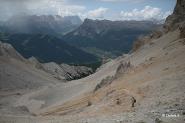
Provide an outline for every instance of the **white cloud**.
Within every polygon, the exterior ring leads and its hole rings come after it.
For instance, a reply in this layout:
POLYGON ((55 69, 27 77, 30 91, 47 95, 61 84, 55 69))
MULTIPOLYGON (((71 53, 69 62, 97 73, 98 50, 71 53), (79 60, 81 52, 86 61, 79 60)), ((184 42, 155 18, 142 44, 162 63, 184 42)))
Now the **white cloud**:
POLYGON ((106 8, 100 7, 100 8, 93 10, 90 11, 85 15, 89 18, 96 19, 94 18, 98 19, 96 18, 100 19, 103 18, 108 10, 108 8, 106 8))
POLYGON ((23 13, 41 15, 53 15, 68 16, 77 15, 81 17, 82 19, 87 18, 95 19, 99 19, 103 18, 108 9, 106 8, 101 7, 94 10, 90 10, 84 5, 79 5, 71 3, 67 0, 36 0, 38 1, 32 0, 0 0, 1 1, 0 8, 0 20, 4 19, 5 20, 12 16, 13 15, 21 14, 23 13))
POLYGON ((13 15, 21 14, 23 13, 41 15, 56 15, 58 14, 62 16, 77 15, 80 13, 83 13, 86 9, 86 7, 81 5, 70 4, 66 1, 68 0, 0 0, 0 20, 5 20, 12 16, 13 15))
POLYGON ((161 12, 163 11, 159 8, 149 6, 145 6, 144 9, 140 10, 136 9, 134 9, 130 12, 121 11, 120 15, 122 19, 127 20, 143 20, 158 19, 156 20, 164 19, 172 12, 167 11, 169 12, 161 12))
POLYGON ((58 9, 58 15, 64 16, 77 15, 83 12, 86 8, 87 7, 75 5, 66 5, 64 6, 60 6, 58 9))
MULTIPOLYGON (((0 0, 0 20, 5 20, 13 15, 15 15, 23 13, 33 14, 42 15, 55 15, 57 14, 63 16, 77 15, 81 17, 81 19, 87 18, 94 19, 102 19, 121 20, 144 20, 153 18, 158 19, 164 18, 168 16, 171 12, 162 12, 161 9, 149 6, 147 6, 143 9, 141 10, 135 9, 131 11, 121 11, 123 12, 112 10, 115 8, 111 8, 109 9, 104 7, 100 7, 96 9, 92 10, 89 10, 89 8, 86 8, 86 4, 76 4, 75 2, 71 2, 75 0, 0 0)), ((107 2, 136 2, 147 1, 145 0, 96 0, 96 2, 102 1, 107 2)))
POLYGON ((78 13, 83 12, 86 8, 85 6, 75 5, 66 3, 66 0, 45 0, 45 2, 42 1, 42 4, 39 4, 42 6, 37 6, 41 9, 40 10, 42 9, 41 14, 45 13, 48 14, 57 14, 63 16, 77 15, 78 13))
POLYGON ((146 0, 101 0, 99 1, 108 2, 130 2, 135 3, 144 2, 146 0))

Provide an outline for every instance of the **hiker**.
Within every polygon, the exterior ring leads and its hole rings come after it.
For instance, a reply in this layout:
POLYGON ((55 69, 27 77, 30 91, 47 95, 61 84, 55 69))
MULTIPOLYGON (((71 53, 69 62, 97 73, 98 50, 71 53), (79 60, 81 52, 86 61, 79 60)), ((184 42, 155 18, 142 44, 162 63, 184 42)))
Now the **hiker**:
POLYGON ((132 96, 131 100, 132 106, 133 108, 135 106, 136 100, 133 96, 132 96))
POLYGON ((119 98, 116 99, 116 104, 119 105, 120 105, 121 102, 119 98))

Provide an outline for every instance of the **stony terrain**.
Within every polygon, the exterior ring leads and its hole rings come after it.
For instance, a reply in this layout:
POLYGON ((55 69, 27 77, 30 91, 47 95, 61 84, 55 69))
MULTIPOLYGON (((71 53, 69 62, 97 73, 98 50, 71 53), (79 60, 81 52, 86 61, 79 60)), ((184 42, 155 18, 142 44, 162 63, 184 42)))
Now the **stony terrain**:
MULTIPOLYGON (((23 95, 18 94, 13 96, 10 92, 9 96, 1 94, 0 102, 1 106, 1 113, 0 122, 7 123, 13 122, 20 123, 36 123, 34 122, 43 123, 76 123, 185 123, 185 117, 185 56, 184 54, 185 50, 184 25, 184 8, 185 0, 177 0, 177 4, 173 14, 168 18, 164 26, 164 28, 159 31, 155 32, 146 38, 139 40, 136 47, 135 45, 132 53, 117 58, 101 66, 97 71, 97 72, 85 78, 68 82, 69 83, 55 84, 56 85, 50 83, 52 86, 47 85, 33 91, 31 90, 23 95), (9 104, 5 104, 8 102, 12 102, 9 104), (6 109, 6 113, 2 108, 6 109)), ((52 78, 51 82, 57 82, 51 77, 47 76, 49 80, 52 78)), ((25 65, 22 69, 28 69, 25 65)), ((43 75, 42 77, 47 77, 43 75)))
POLYGON ((93 73, 93 70, 90 68, 83 66, 75 66, 64 64, 58 65, 57 63, 53 62, 45 63, 41 63, 34 57, 30 57, 29 60, 35 67, 44 71, 50 74, 55 78, 59 80, 63 80, 64 81, 79 79, 87 76, 93 73))
POLYGON ((2 113, 9 114, 20 114, 24 113, 28 114, 29 113, 27 108, 23 106, 19 107, 20 106, 14 106, 14 104, 13 103, 17 101, 23 94, 31 92, 35 90, 38 90, 42 88, 56 86, 58 85, 63 86, 65 82, 72 79, 76 79, 92 74, 92 70, 89 68, 81 66, 71 66, 64 64, 58 65, 55 63, 46 63, 44 64, 40 63, 33 57, 28 60, 24 58, 9 44, 0 42, 0 114, 4 114, 2 113), (51 65, 53 64, 54 66, 51 65))

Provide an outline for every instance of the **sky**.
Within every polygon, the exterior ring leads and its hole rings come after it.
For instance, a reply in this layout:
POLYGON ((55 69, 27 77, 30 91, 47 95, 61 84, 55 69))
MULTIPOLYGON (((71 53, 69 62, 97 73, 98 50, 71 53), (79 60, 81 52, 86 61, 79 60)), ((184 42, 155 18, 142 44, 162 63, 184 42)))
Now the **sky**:
POLYGON ((146 20, 155 19, 159 20, 164 19, 170 14, 172 13, 176 2, 176 0, 0 0, 0 20, 5 20, 10 17, 14 15, 24 14, 37 15, 51 15, 70 16, 77 15, 82 19, 88 18, 93 19, 98 19, 119 20, 146 20))

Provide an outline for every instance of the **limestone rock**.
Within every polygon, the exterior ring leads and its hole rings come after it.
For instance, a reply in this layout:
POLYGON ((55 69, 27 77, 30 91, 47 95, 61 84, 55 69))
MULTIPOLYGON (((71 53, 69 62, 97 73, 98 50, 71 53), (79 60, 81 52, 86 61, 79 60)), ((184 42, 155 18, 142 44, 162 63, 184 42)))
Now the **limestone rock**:
POLYGON ((175 29, 179 26, 179 24, 183 22, 184 20, 185 22, 185 0, 177 0, 177 3, 175 8, 173 14, 169 16, 166 20, 164 27, 167 31, 175 29))
POLYGON ((0 56, 10 57, 14 58, 18 60, 24 61, 25 59, 14 49, 11 45, 7 43, 2 43, 0 40, 0 56))

